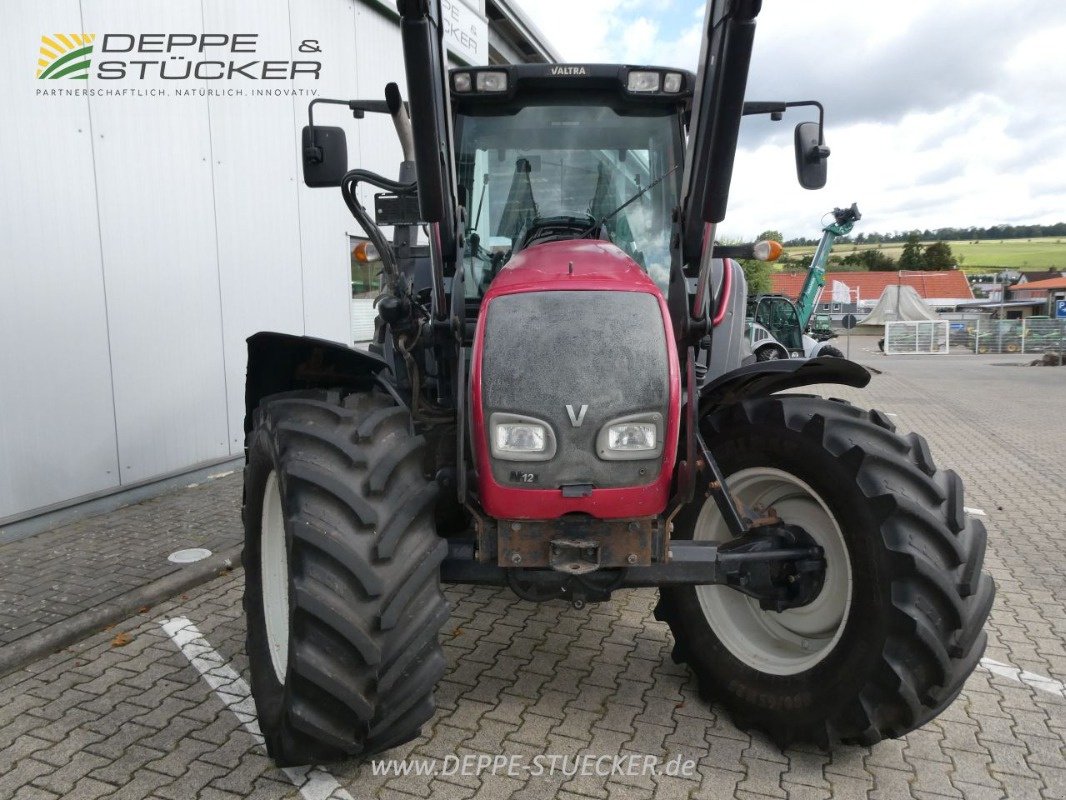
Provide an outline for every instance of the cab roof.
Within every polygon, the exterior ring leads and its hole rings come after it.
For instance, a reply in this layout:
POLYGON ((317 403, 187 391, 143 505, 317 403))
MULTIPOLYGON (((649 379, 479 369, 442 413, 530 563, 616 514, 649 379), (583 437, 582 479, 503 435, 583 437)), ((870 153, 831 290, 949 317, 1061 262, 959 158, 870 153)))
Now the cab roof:
POLYGON ((448 71, 452 102, 462 112, 475 111, 478 106, 523 105, 533 102, 564 102, 581 95, 586 104, 598 103, 597 95, 627 104, 690 107, 696 77, 689 71, 677 68, 640 65, 598 64, 575 64, 525 64, 454 68, 448 71), (658 90, 638 91, 629 89, 631 73, 654 73, 658 75, 658 90), (504 89, 482 89, 478 76, 489 73, 505 74, 504 89), (679 84, 676 91, 665 91, 667 75, 679 76, 670 82, 679 84))

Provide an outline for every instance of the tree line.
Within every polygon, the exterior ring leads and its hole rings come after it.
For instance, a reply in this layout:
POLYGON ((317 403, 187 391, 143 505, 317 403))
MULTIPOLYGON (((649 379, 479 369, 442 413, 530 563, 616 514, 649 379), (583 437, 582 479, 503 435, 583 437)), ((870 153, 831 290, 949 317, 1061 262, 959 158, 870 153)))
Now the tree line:
MULTIPOLYGON (((1013 225, 996 225, 988 227, 951 227, 920 230, 900 231, 888 233, 860 232, 853 237, 846 237, 840 241, 848 241, 859 244, 903 243, 916 236, 919 241, 964 241, 1021 239, 1066 236, 1066 221, 1053 224, 1013 225)), ((819 238, 799 237, 782 242, 787 247, 816 245, 819 238)))
MULTIPOLYGON (((939 241, 926 245, 922 244, 917 231, 908 235, 898 261, 893 259, 877 248, 851 252, 846 255, 830 255, 827 268, 839 271, 937 271, 953 269, 958 265, 948 243, 939 241)), ((747 281, 749 294, 759 294, 771 291, 771 266, 767 263, 744 259, 741 263, 747 281)), ((777 261, 788 270, 804 268, 809 264, 809 258, 794 258, 784 254, 777 261)), ((782 241, 780 232, 772 229, 761 232, 757 239, 782 241)))
MULTIPOLYGON (((899 270, 920 271, 938 271, 955 269, 959 263, 947 241, 934 241, 927 245, 923 245, 919 232, 915 231, 907 235, 898 262, 878 248, 855 250, 844 255, 838 253, 829 255, 828 264, 831 269, 845 271, 895 271, 899 270)), ((806 266, 809 259, 791 257, 785 254, 778 261, 784 266, 806 266)), ((761 238, 766 238, 766 233, 776 233, 767 230, 761 238)))
POLYGON ((947 241, 936 241, 924 246, 917 233, 911 233, 906 240, 898 261, 894 260, 879 249, 871 249, 852 252, 843 256, 830 256, 829 261, 833 266, 872 271, 895 271, 899 270, 922 271, 939 271, 955 269, 957 261, 947 241))

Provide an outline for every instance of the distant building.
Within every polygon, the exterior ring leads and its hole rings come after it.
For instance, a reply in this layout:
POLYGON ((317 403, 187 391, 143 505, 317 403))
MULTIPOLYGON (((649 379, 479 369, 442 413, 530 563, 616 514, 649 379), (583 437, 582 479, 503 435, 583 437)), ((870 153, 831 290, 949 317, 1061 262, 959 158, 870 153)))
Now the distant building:
POLYGON ((1003 319, 1021 319, 1033 316, 1053 316, 1066 317, 1066 306, 1060 305, 1066 301, 1066 278, 1058 269, 1039 272, 1019 273, 1017 278, 1006 285, 1006 296, 1002 296, 1004 289, 1003 283, 996 283, 984 292, 985 297, 971 303, 960 304, 958 311, 982 311, 1003 319))
POLYGON ((1021 273, 1018 282, 1025 283, 1030 283, 1064 277, 1063 271, 1058 269, 1050 269, 1041 271, 1030 271, 1021 273))
MULTIPOLYGON (((876 305, 886 287, 899 284, 913 287, 927 304, 936 310, 954 310, 959 304, 974 301, 974 294, 964 273, 959 270, 929 272, 869 272, 865 271, 831 272, 826 274, 826 282, 816 307, 816 312, 838 318, 848 313, 867 313, 876 305), (836 281, 847 286, 850 299, 847 303, 833 302, 831 288, 836 281)), ((796 298, 806 277, 806 272, 788 273, 782 272, 772 274, 772 292, 796 298)))
POLYGON ((1009 301, 1014 303, 1029 302, 1030 314, 1066 317, 1061 305, 1066 299, 1066 277, 1059 276, 1039 280, 1032 280, 1009 287, 1008 292, 1009 301))

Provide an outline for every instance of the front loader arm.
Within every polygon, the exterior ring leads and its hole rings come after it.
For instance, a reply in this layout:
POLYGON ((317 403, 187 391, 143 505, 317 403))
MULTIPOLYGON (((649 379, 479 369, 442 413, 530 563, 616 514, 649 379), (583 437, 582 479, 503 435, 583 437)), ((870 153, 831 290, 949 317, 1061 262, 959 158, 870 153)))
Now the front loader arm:
POLYGON ((458 204, 447 68, 443 42, 443 28, 440 0, 400 0, 401 30, 408 89, 415 169, 417 180, 420 213, 423 221, 429 224, 433 283, 433 317, 440 322, 448 318, 448 300, 444 288, 444 276, 453 272, 458 261, 460 210, 458 204))
POLYGON ((705 28, 693 102, 693 115, 682 187, 682 236, 680 260, 688 272, 698 263, 699 277, 692 309, 692 318, 697 335, 702 335, 706 316, 715 224, 724 219, 740 123, 742 118, 749 63, 754 39, 755 19, 761 8, 761 0, 709 0, 704 23, 705 28))

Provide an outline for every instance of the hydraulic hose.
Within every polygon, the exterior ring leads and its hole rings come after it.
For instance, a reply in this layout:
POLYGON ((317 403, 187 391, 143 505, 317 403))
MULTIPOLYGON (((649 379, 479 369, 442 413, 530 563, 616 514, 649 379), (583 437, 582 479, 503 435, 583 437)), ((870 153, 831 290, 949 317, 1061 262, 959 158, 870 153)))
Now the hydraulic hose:
POLYGON ((342 196, 351 213, 359 223, 379 253, 386 282, 389 287, 394 286, 399 277, 398 271, 392 247, 376 223, 359 202, 355 192, 356 186, 361 182, 368 183, 379 188, 399 194, 413 193, 416 187, 414 183, 405 184, 390 180, 371 172, 360 169, 354 169, 345 174, 341 184, 342 196))

